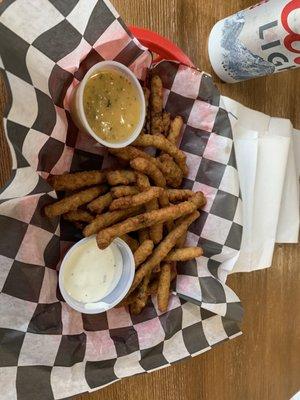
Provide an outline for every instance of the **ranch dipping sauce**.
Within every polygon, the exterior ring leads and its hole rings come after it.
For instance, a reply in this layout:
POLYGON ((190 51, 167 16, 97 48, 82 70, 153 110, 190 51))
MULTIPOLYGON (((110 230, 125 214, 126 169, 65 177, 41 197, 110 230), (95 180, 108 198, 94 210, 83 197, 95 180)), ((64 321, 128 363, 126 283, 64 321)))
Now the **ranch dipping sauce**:
POLYGON ((99 249, 96 242, 96 237, 83 243, 74 249, 66 259, 64 266, 63 281, 64 287, 69 296, 78 301, 85 303, 90 303, 98 301, 102 299, 114 289, 120 277, 122 268, 122 257, 118 249, 115 245, 111 245, 104 250, 99 249))
POLYGON ((129 138, 136 128, 140 120, 141 106, 138 93, 136 88, 130 80, 121 72, 112 69, 110 70, 102 70, 96 73, 89 78, 86 83, 83 94, 83 106, 85 115, 88 123, 97 136, 108 142, 115 143, 123 141, 129 138))

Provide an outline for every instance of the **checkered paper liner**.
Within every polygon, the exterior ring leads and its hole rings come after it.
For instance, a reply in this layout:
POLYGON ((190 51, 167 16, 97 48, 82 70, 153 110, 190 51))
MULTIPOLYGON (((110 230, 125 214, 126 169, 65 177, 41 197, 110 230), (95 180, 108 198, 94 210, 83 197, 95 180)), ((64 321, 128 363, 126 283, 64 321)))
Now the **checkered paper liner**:
POLYGON ((238 298, 224 282, 239 252, 242 229, 240 217, 241 204, 230 124, 226 110, 222 106, 219 93, 208 75, 174 62, 164 61, 153 67, 163 80, 165 108, 174 116, 183 115, 185 124, 180 146, 187 156, 189 175, 184 182, 184 187, 204 191, 208 201, 199 219, 191 226, 188 236, 189 245, 201 245, 204 249, 204 257, 192 262, 179 264, 179 273, 167 313, 160 314, 154 296, 140 316, 131 316, 125 308, 114 309, 100 315, 85 315, 72 310, 63 300, 57 288, 57 273, 61 259, 69 247, 82 236, 68 221, 50 220, 43 216, 42 208, 57 196, 46 181, 47 175, 106 167, 111 161, 104 149, 91 138, 78 132, 70 117, 68 105, 72 90, 92 65, 102 60, 113 59, 129 66, 140 80, 144 79, 152 60, 150 53, 130 33, 109 1, 61 0, 7 0, 0 4, 1 20, 0 32, 1 50, 0 65, 8 92, 8 106, 5 114, 4 123, 13 163, 12 178, 0 192, 0 334, 0 399, 60 399, 99 388, 125 377, 162 368, 180 360, 202 353, 218 343, 241 334, 237 324, 242 318, 242 309, 238 298))

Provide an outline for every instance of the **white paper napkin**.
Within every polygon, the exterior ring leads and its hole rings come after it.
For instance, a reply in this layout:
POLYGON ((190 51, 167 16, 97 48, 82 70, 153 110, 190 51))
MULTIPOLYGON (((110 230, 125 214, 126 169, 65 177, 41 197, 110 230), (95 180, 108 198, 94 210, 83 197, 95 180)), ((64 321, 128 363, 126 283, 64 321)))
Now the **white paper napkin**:
POLYGON ((299 231, 299 185, 300 163, 300 131, 296 131, 289 120, 278 118, 273 118, 264 114, 250 109, 231 99, 223 97, 223 101, 231 119, 243 204, 243 223, 244 227, 240 255, 232 272, 247 272, 264 268, 271 266, 275 243, 297 243, 299 231))

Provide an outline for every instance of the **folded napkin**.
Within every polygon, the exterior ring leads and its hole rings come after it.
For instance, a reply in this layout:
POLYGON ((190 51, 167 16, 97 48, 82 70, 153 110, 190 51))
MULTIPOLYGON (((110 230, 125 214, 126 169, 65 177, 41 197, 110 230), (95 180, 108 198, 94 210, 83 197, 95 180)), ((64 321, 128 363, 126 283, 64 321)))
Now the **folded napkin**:
POLYGON ((295 130, 288 119, 274 118, 250 109, 231 99, 222 97, 225 107, 229 113, 232 126, 243 205, 243 232, 241 250, 234 268, 231 272, 247 272, 264 268, 271 266, 275 243, 297 243, 299 231, 299 186, 300 164, 300 131, 295 130))

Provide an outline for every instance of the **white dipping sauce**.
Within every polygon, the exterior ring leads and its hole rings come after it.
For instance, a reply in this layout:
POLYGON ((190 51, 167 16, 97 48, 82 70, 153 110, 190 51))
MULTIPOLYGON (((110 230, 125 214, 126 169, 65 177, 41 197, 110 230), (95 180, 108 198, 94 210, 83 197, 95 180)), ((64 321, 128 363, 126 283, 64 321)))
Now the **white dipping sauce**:
POLYGON ((84 303, 95 302, 100 300, 113 290, 116 285, 121 274, 122 264, 122 257, 118 248, 113 244, 108 247, 104 250, 99 249, 96 242, 96 237, 83 243, 79 246, 74 248, 66 258, 64 264, 63 284, 66 291, 73 299, 84 303))

